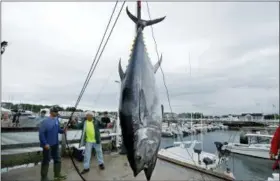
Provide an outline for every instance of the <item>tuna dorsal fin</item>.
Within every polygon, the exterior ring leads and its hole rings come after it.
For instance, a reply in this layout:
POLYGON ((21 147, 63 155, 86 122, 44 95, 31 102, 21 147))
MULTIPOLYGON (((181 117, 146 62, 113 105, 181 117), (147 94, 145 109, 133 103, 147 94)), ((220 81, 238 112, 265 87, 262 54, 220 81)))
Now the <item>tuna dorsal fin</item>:
POLYGON ((162 54, 159 60, 154 66, 154 73, 156 73, 161 64, 162 60, 162 54))
POLYGON ((121 65, 121 60, 120 58, 119 63, 118 69, 120 78, 122 81, 124 77, 124 72, 121 65))

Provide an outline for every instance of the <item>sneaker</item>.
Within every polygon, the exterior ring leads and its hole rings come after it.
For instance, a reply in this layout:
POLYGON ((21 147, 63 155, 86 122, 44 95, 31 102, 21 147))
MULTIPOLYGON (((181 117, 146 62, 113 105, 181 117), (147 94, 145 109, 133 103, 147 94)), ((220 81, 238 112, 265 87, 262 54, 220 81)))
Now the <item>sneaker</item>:
POLYGON ((81 173, 81 174, 85 174, 85 173, 89 172, 89 169, 84 169, 81 173))
POLYGON ((104 170, 105 168, 104 164, 100 164, 99 167, 101 170, 104 170))

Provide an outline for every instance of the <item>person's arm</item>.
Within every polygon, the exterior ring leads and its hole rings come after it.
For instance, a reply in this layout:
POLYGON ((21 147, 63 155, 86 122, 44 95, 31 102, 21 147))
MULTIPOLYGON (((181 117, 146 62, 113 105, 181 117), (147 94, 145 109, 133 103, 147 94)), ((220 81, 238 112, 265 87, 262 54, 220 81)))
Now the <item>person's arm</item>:
POLYGON ((60 125, 58 125, 59 129, 58 127, 59 130, 57 131, 61 134, 64 134, 64 129, 61 129, 60 125))
POLYGON ((108 117, 107 122, 108 123, 106 124, 111 123, 111 121, 109 117, 108 117))
POLYGON ((102 117, 101 120, 95 117, 96 118, 94 118, 96 122, 97 120, 97 124, 99 128, 104 128, 104 123, 102 121, 102 117))
POLYGON ((44 120, 43 120, 40 126, 39 131, 39 139, 41 144, 45 147, 47 144, 48 146, 48 144, 45 137, 46 128, 46 124, 44 120))
POLYGON ((75 124, 72 124, 72 128, 75 129, 83 129, 84 121, 83 121, 80 123, 76 122, 75 124))
POLYGON ((64 129, 61 128, 59 119, 57 117, 57 121, 56 119, 58 128, 58 133, 63 134, 65 133, 64 129))
POLYGON ((278 127, 275 132, 273 137, 271 141, 270 153, 274 155, 275 156, 277 155, 279 147, 280 133, 280 127, 278 127))

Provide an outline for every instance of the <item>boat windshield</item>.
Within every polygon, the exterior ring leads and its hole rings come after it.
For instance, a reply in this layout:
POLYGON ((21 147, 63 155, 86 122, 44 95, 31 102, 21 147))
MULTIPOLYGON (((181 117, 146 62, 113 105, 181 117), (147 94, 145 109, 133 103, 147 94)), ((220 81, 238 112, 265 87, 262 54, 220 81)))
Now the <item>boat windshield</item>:
POLYGON ((250 143, 253 144, 270 144, 271 140, 271 138, 267 137, 259 137, 255 136, 257 137, 251 137, 250 139, 250 143))

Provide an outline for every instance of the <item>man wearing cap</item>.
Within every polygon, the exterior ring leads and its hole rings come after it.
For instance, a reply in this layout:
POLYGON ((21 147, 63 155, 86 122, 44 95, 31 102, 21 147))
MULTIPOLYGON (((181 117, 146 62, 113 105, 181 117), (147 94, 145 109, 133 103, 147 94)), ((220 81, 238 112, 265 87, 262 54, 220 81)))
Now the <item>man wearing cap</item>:
POLYGON ((43 109, 40 113, 40 117, 39 115, 36 119, 37 123, 38 121, 37 126, 39 127, 41 123, 46 117, 46 111, 44 110, 43 109))
POLYGON ((100 126, 100 122, 93 118, 94 117, 94 113, 89 111, 87 112, 86 113, 86 120, 78 125, 77 126, 78 128, 83 129, 81 137, 80 146, 80 147, 85 146, 84 161, 84 169, 82 172, 82 174, 89 172, 91 156, 92 154, 92 148, 94 148, 96 152, 97 162, 98 160, 99 167, 101 170, 105 169, 104 164, 102 149, 100 134, 99 128, 100 126))
POLYGON ((40 126, 39 133, 40 146, 43 148, 43 158, 41 166, 41 181, 49 181, 48 176, 49 163, 52 156, 54 163, 54 168, 53 166, 54 176, 54 181, 57 181, 66 179, 66 175, 61 175, 61 159, 59 151, 59 145, 58 134, 62 134, 65 133, 66 129, 64 130, 60 128, 59 122, 57 117, 58 115, 58 111, 59 111, 58 107, 55 106, 50 108, 50 116, 45 118, 42 122, 40 126))

